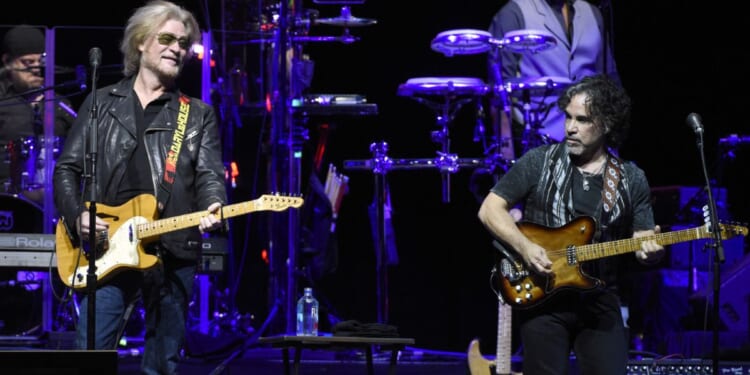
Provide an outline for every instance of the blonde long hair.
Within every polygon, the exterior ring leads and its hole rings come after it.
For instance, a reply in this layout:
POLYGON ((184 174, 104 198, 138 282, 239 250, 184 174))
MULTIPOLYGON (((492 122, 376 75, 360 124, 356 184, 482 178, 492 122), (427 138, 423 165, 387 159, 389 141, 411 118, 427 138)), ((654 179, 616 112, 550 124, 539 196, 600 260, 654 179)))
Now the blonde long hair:
POLYGON ((135 11, 129 19, 126 26, 120 48, 123 55, 123 74, 127 77, 134 75, 138 70, 140 66, 141 51, 137 48, 149 37, 157 31, 155 30, 168 20, 178 20, 184 24, 190 44, 200 41, 200 30, 199 25, 192 13, 184 8, 171 2, 162 0, 154 0, 135 10, 135 11))

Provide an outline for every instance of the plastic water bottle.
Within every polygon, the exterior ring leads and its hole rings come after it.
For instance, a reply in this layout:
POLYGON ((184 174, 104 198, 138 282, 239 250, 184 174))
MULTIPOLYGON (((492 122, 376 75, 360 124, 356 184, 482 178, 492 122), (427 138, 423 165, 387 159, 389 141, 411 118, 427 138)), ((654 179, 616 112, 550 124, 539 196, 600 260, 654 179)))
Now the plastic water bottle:
POLYGON ((304 288, 304 295, 297 301, 297 315, 296 334, 299 336, 318 336, 319 310, 319 304, 312 293, 312 288, 308 288, 304 288))

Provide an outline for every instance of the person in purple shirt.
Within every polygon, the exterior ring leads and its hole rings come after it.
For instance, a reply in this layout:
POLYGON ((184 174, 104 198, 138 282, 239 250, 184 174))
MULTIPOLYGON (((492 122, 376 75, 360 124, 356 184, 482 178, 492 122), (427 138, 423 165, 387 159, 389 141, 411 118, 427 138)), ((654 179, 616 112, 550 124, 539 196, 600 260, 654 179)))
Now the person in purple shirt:
POLYGON ((498 39, 514 35, 519 36, 538 34, 550 40, 552 46, 538 52, 520 51, 514 48, 497 48, 488 54, 489 81, 511 89, 506 108, 512 109, 512 122, 508 123, 502 105, 493 106, 493 121, 506 118, 501 136, 513 139, 511 151, 503 153, 506 158, 517 157, 529 149, 542 144, 562 141, 565 135, 564 124, 564 114, 553 104, 561 88, 586 76, 604 73, 619 84, 620 80, 614 59, 608 25, 602 11, 591 3, 583 0, 510 0, 502 6, 494 16, 488 30, 492 37, 498 39), (524 90, 519 88, 518 82, 549 83, 540 90, 524 90), (523 104, 527 104, 525 112, 523 104))

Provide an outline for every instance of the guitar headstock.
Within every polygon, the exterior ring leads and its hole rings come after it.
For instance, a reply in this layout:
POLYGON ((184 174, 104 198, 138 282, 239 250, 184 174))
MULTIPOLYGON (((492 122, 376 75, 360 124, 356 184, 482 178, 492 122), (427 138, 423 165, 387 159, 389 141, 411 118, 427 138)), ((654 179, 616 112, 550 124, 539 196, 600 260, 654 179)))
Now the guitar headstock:
POLYGON ((255 200, 255 202, 265 210, 276 211, 281 211, 285 210, 289 208, 300 208, 304 201, 303 198, 295 196, 291 196, 275 194, 266 194, 255 200))
POLYGON ((748 227, 739 225, 729 224, 721 224, 719 225, 723 239, 727 239, 732 238, 739 235, 744 236, 748 236, 748 227))

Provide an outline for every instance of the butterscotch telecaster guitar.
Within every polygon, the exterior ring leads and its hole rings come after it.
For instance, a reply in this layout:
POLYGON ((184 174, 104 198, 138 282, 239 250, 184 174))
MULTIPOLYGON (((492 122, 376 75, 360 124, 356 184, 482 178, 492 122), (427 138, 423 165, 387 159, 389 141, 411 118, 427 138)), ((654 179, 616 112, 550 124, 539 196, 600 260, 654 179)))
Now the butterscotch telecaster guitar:
MULTIPOLYGON (((155 197, 149 194, 142 194, 119 206, 109 206, 97 203, 97 215, 109 223, 109 229, 100 247, 99 255, 95 261, 97 281, 106 282, 107 278, 122 270, 129 269, 146 270, 158 264, 158 258, 154 255, 146 253, 143 246, 156 239, 163 234, 182 229, 198 226, 202 217, 208 215, 208 211, 203 211, 157 220, 157 203, 155 197)), ((64 284, 75 289, 85 288, 87 284, 86 278, 90 261, 88 253, 72 243, 62 221, 56 225, 55 242, 58 273, 64 284)), ((223 206, 220 213, 214 215, 219 218, 229 218, 258 211, 281 211, 291 208, 299 208, 303 202, 303 198, 271 194, 266 194, 254 200, 223 206)))

